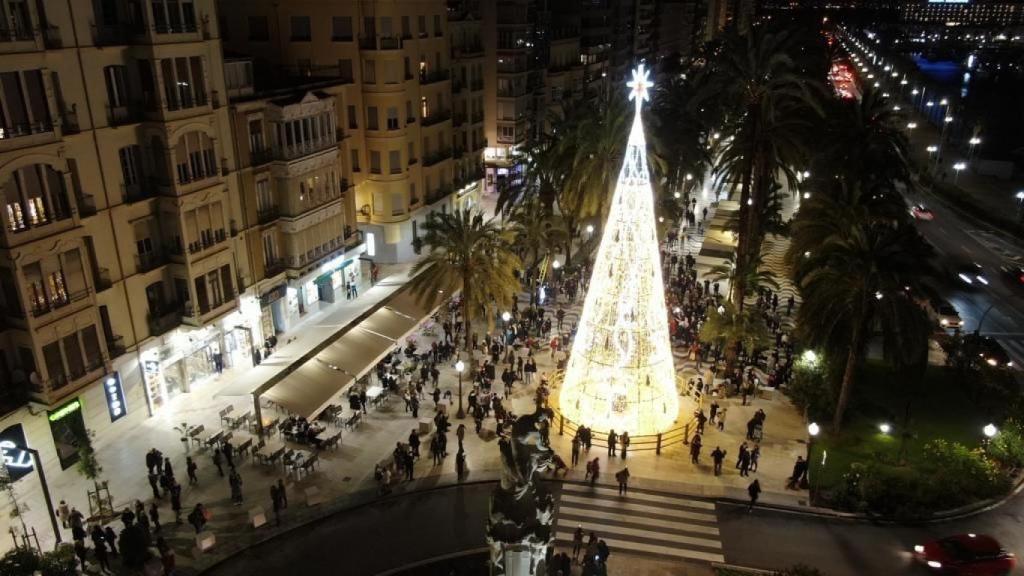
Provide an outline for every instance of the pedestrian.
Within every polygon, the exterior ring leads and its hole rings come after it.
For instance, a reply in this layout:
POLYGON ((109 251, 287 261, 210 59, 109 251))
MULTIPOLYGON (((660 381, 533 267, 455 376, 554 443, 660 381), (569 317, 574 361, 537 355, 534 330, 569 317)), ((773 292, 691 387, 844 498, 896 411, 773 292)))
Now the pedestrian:
POLYGON ((746 442, 742 442, 739 448, 737 460, 735 467, 736 469, 740 469, 741 462, 748 450, 746 442))
POLYGON ((164 576, 174 576, 176 565, 175 554, 162 536, 157 539, 156 545, 157 549, 160 554, 161 563, 164 571, 164 576))
POLYGON ((456 465, 457 479, 461 481, 465 474, 466 470, 466 459, 464 450, 460 447, 456 455, 456 465))
POLYGON ((621 458, 626 460, 627 452, 628 448, 630 444, 630 438, 628 432, 624 431, 620 437, 621 453, 621 458))
POLYGON ((281 499, 283 508, 286 509, 288 508, 288 502, 287 493, 284 481, 282 478, 279 478, 277 485, 278 485, 279 495, 281 499))
POLYGON ((709 422, 714 424, 716 420, 716 416, 719 409, 719 405, 716 400, 713 400, 710 406, 709 417, 709 422))
POLYGON ((743 449, 745 450, 741 453, 739 471, 740 469, 740 476, 746 477, 750 475, 749 474, 751 459, 749 450, 743 449))
POLYGON ((592 486, 595 485, 600 473, 600 468, 599 459, 595 457, 590 463, 590 481, 592 486))
POLYGON ((85 545, 83 540, 76 539, 74 545, 74 549, 75 553, 79 560, 81 564, 83 573, 87 573, 86 562, 88 551, 85 545))
POLYGON ((609 431, 607 438, 607 453, 608 457, 612 457, 616 455, 616 448, 618 437, 613 428, 612 430, 609 431))
POLYGON ((117 537, 112 527, 108 525, 104 530, 104 539, 112 554, 115 557, 119 555, 117 548, 116 541, 117 543, 117 537))
POLYGON ((756 443, 750 453, 750 470, 757 473, 758 466, 758 462, 760 454, 760 447, 756 443))
POLYGON ((807 472, 807 463, 802 456, 798 456, 793 468, 791 476, 788 481, 787 486, 788 489, 797 489, 799 483, 805 480, 807 472))
POLYGON ((108 551, 105 542, 105 537, 103 529, 98 524, 93 527, 91 534, 94 547, 94 552, 102 571, 105 573, 110 570, 108 555, 108 551))
POLYGON ((159 510, 155 501, 151 503, 149 509, 149 518, 154 528, 155 532, 159 533, 162 530, 159 518, 159 510))
POLYGON ((696 434, 704 434, 704 428, 707 418, 702 411, 698 411, 697 416, 696 414, 697 423, 696 434))
POLYGON ((181 520, 180 515, 182 507, 181 500, 181 485, 175 481, 172 485, 170 490, 171 494, 171 504, 175 517, 175 523, 179 525, 181 524, 181 520))
MULTIPOLYGON (((583 548, 583 542, 584 532, 581 525, 578 525, 574 533, 573 537, 572 560, 578 563, 578 557, 583 548)), ((569 574, 566 571, 566 576, 569 574)))
POLYGON ((696 465, 699 464, 699 460, 702 444, 701 436, 699 435, 695 435, 690 445, 691 462, 696 465))
POLYGON ((58 517, 60 518, 62 526, 65 530, 69 527, 70 509, 66 501, 62 499, 58 506, 58 517))
POLYGON ((212 460, 218 471, 219 476, 223 477, 224 475, 222 464, 222 456, 221 452, 218 448, 214 448, 212 456, 212 460))
POLYGON ((722 407, 718 414, 717 423, 717 427, 719 431, 724 431, 727 409, 722 407))
POLYGON ((460 423, 456 430, 456 434, 458 442, 458 444, 460 451, 463 447, 463 445, 466 429, 464 424, 460 423))
POLYGON ((748 486, 749 503, 748 508, 748 513, 752 511, 752 509, 756 503, 762 490, 758 479, 756 477, 748 486))
POLYGON ((580 438, 579 431, 577 431, 572 440, 571 445, 571 457, 572 467, 574 468, 578 463, 580 452, 580 448, 581 442, 580 438))
POLYGON ((197 470, 198 466, 194 461, 191 456, 186 456, 186 468, 189 480, 189 485, 197 485, 198 483, 197 470))
POLYGON ((148 474, 148 480, 151 487, 154 499, 160 499, 162 496, 160 492, 158 483, 161 477, 157 474, 152 472, 148 474))
POLYGON ((714 464, 714 475, 719 476, 722 471, 722 465, 726 455, 726 451, 721 450, 720 446, 716 446, 715 450, 711 454, 714 464))
POLYGON ((280 522, 281 500, 279 490, 276 484, 271 484, 270 489, 270 494, 272 501, 272 506, 276 523, 280 527, 280 522))
POLYGON ((189 514, 188 519, 189 523, 194 527, 196 534, 199 534, 208 520, 207 516, 207 512, 202 503, 197 503, 191 513, 189 514))
POLYGON ((615 477, 618 484, 618 492, 620 496, 626 494, 628 487, 628 482, 630 475, 630 473, 627 466, 615 474, 615 477))
POLYGON ((231 499, 236 505, 240 505, 243 501, 242 488, 242 479, 238 472, 232 467, 229 477, 229 484, 231 492, 231 499))
POLYGON ((173 478, 173 469, 171 461, 169 457, 165 457, 163 464, 163 475, 169 477, 173 478))

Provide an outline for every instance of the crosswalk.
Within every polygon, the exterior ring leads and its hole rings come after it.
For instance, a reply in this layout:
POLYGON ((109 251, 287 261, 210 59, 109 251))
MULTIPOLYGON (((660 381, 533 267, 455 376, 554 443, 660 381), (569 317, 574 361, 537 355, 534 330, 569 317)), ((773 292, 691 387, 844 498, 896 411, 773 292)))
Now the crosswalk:
POLYGON ((556 545, 571 548, 574 531, 580 525, 587 536, 591 531, 605 541, 612 551, 679 560, 694 560, 712 562, 724 562, 714 503, 699 499, 658 492, 631 489, 626 496, 619 496, 615 488, 563 484, 556 513, 556 545))

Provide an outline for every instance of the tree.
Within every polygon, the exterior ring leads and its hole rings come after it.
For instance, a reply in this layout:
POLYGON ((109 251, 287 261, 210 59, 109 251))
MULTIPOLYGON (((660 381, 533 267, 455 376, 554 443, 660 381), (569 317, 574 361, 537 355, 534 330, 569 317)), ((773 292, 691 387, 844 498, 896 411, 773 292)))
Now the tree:
POLYGON ((711 127, 720 125, 722 120, 722 108, 717 100, 708 102, 697 102, 695 97, 708 76, 699 69, 692 69, 678 75, 664 75, 656 82, 648 121, 651 144, 661 157, 672 160, 665 165, 663 175, 667 189, 672 190, 683 188, 689 193, 701 186, 704 176, 713 164, 708 145, 712 131, 711 127))
POLYGON ((839 352, 845 360, 833 422, 834 431, 839 432, 852 387, 855 373, 873 329, 880 331, 887 356, 917 359, 926 348, 931 326, 925 313, 914 298, 929 291, 925 282, 934 275, 929 260, 932 252, 911 224, 904 222, 895 224, 874 218, 860 200, 860 190, 839 180, 838 188, 828 193, 818 194, 805 204, 793 224, 792 241, 787 256, 803 301, 797 315, 797 334, 811 346, 839 352))
MULTIPOLYGON (((763 259, 759 253, 747 268, 741 269, 737 264, 735 255, 731 255, 724 263, 712 267, 708 274, 713 282, 725 281, 729 283, 729 301, 737 304, 732 298, 732 293, 739 284, 743 284, 748 291, 757 291, 763 288, 779 289, 779 285, 773 273, 762 269, 763 259), (743 274, 743 278, 738 277, 743 274)), ((738 302, 740 312, 746 309, 742 300, 738 302)))
POLYGON ((432 308, 441 298, 461 292, 466 352, 472 348, 472 320, 477 312, 483 312, 490 322, 498 311, 510 308, 520 288, 516 275, 521 267, 520 260, 511 249, 512 233, 499 228, 493 219, 485 220, 482 212, 468 208, 448 213, 436 214, 424 224, 423 244, 430 249, 428 254, 413 267, 410 287, 419 301, 432 308))
MULTIPOLYGON (((820 109, 812 95, 812 83, 802 75, 789 53, 793 48, 790 32, 775 32, 762 25, 744 36, 734 33, 727 36, 717 58, 711 80, 702 90, 699 100, 704 102, 717 100, 737 112, 727 120, 725 131, 729 136, 720 146, 717 164, 718 179, 716 185, 729 191, 739 187, 739 235, 736 260, 737 266, 744 271, 753 266, 753 260, 759 254, 764 230, 764 211, 772 204, 775 187, 780 174, 791 190, 797 186, 795 167, 808 165, 807 140, 820 109)), ((747 293, 746 272, 736 274, 738 280, 732 291, 733 303, 739 308, 747 293)))
POLYGON ((755 309, 738 310, 732 302, 725 302, 716 310, 712 310, 701 327, 700 340, 706 343, 715 343, 724 347, 727 366, 727 371, 731 372, 737 358, 737 343, 749 350, 764 346, 773 341, 763 317, 759 311, 755 309))
POLYGON ((521 258, 526 258, 524 274, 531 294, 531 301, 535 294, 534 286, 537 276, 539 264, 551 251, 569 240, 570 236, 560 215, 547 213, 540 200, 532 199, 517 205, 513 208, 510 217, 511 230, 515 238, 515 244, 521 258))

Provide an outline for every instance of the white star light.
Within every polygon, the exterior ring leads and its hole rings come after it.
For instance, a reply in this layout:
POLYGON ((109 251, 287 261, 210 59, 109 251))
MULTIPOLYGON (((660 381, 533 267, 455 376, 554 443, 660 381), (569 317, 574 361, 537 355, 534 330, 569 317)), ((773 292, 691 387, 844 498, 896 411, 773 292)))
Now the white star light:
POLYGON ((650 99, 649 89, 653 87, 653 82, 650 81, 648 72, 642 62, 632 72, 632 80, 628 81, 626 85, 630 88, 629 99, 636 100, 638 107, 642 102, 650 99))

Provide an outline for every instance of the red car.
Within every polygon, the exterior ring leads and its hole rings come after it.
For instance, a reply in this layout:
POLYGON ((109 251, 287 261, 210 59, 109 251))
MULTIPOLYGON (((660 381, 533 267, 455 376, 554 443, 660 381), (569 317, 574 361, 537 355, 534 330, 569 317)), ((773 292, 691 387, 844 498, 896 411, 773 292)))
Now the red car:
POLYGON ((990 536, 977 534, 962 534, 936 540, 914 547, 915 557, 935 573, 962 576, 1006 576, 1012 571, 1016 563, 1014 554, 1007 552, 998 541, 990 536))
POLYGON ((915 205, 911 208, 911 213, 914 218, 920 220, 927 221, 931 221, 934 219, 934 215, 932 211, 928 208, 923 205, 919 204, 915 205))

